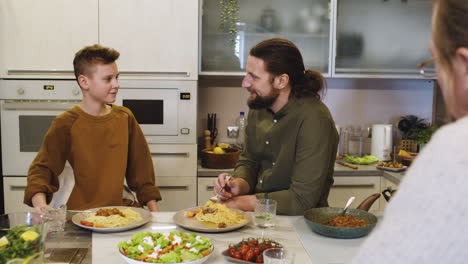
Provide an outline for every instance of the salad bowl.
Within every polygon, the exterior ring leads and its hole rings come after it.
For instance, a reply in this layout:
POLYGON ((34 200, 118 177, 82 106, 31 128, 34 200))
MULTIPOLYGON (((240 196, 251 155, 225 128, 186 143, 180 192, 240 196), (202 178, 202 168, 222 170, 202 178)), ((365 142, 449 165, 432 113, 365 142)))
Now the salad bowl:
POLYGON ((190 264, 198 264, 203 263, 210 258, 214 251, 214 247, 210 239, 199 236, 196 233, 188 234, 181 232, 172 232, 169 234, 143 232, 134 234, 132 238, 118 244, 119 255, 129 264, 138 264, 151 263, 146 261, 138 259, 142 257, 145 258, 149 257, 156 252, 161 252, 160 255, 156 254, 159 263, 169 263, 174 264, 179 263, 190 264), (209 248, 209 254, 203 254, 203 251, 208 251, 209 248), (191 251, 194 249, 200 249, 200 251, 191 251), (176 258, 181 259, 178 263, 176 258), (169 250, 164 253, 163 254, 164 250, 169 250), (175 254, 177 257, 173 258, 175 254), (178 241, 176 244, 172 244, 178 241), (154 246, 154 252, 152 249, 154 246))

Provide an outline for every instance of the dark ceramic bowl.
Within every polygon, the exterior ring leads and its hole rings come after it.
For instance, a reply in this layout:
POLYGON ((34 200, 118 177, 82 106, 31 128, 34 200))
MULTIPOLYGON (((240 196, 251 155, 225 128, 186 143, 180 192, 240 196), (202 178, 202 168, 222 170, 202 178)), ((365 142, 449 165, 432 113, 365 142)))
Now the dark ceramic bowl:
POLYGON ((313 208, 308 210, 304 213, 304 217, 306 222, 313 231, 321 235, 334 238, 349 239, 362 237, 368 234, 375 226, 377 222, 377 217, 369 212, 357 209, 348 209, 345 215, 350 215, 355 217, 364 220, 370 225, 365 227, 348 228, 342 227, 336 227, 324 225, 326 223, 330 221, 334 217, 338 216, 342 212, 343 208, 321 207, 323 208, 313 208))

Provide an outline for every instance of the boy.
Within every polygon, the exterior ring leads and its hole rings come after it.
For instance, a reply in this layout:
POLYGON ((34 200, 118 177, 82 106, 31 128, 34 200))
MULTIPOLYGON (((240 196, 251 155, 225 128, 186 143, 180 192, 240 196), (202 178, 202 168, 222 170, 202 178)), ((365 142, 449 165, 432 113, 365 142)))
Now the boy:
POLYGON ((130 110, 124 107, 114 105, 119 87, 118 79, 119 73, 115 62, 120 54, 115 50, 95 44, 84 48, 76 53, 73 63, 75 75, 83 95, 83 101, 78 105, 58 116, 52 123, 44 138, 42 146, 30 167, 28 175, 28 182, 24 198, 24 203, 35 208, 37 212, 42 212, 41 208, 46 207, 59 187, 58 175, 64 170, 65 161, 69 162, 74 171, 75 183, 67 203, 67 208, 74 210, 84 210, 98 207, 128 205, 122 197, 125 178, 131 190, 135 192, 140 203, 148 206, 149 211, 159 211, 157 201, 161 199, 158 187, 155 186, 155 176, 148 145, 136 120, 130 110))

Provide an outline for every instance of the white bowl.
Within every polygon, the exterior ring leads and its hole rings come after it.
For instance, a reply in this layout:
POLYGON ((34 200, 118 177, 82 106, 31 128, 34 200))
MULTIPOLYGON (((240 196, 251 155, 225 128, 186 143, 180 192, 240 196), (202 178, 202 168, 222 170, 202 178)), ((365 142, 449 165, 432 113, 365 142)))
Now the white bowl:
MULTIPOLYGON (((186 262, 172 263, 168 263, 171 264, 181 264, 179 263, 188 264, 199 264, 203 263, 208 260, 213 253, 214 251, 214 247, 212 244, 211 249, 211 253, 206 256, 196 260, 186 262)), ((126 256, 119 250, 119 254, 127 263, 132 264, 145 264, 150 262, 139 261, 134 259, 132 259, 126 256)))

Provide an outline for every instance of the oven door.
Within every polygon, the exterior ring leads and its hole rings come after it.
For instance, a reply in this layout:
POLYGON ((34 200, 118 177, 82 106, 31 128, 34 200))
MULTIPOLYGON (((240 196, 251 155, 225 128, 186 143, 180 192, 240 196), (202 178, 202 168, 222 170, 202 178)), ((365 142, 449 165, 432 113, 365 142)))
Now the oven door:
POLYGON ((79 103, 79 101, 58 101, 36 100, 0 100, 1 118, 1 132, 2 154, 3 176, 26 176, 30 165, 40 148, 44 136, 49 128, 52 121, 55 117, 79 103))
POLYGON ((116 104, 129 108, 133 113, 139 124, 145 136, 178 136, 178 89, 174 88, 160 89, 144 89, 120 88, 118 94, 116 104))

